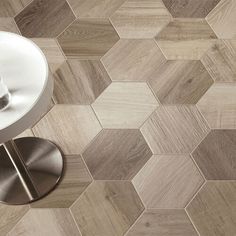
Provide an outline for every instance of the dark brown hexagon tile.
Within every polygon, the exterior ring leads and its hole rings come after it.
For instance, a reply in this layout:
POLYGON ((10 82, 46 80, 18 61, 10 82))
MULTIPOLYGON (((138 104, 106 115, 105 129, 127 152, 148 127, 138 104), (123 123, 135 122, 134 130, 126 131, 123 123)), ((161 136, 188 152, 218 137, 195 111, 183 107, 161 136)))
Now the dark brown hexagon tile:
POLYGON ((144 209, 140 199, 137 194, 133 186, 130 182, 126 181, 95 181, 90 185, 84 193, 78 200, 71 208, 72 213, 80 229, 83 236, 89 236, 93 235, 100 236, 123 236, 124 234, 140 215, 144 209))
POLYGON ((70 23, 72 23, 75 17, 66 0, 34 0, 21 12, 15 17, 15 21, 23 36, 28 37, 55 37, 59 35, 70 23))
POLYGON ((103 91, 111 82, 110 78, 105 69, 100 61, 92 60, 88 60, 68 59, 54 74, 54 101, 57 103, 82 104, 81 105, 91 104, 103 91))
POLYGON ((196 196, 188 206, 187 211, 193 223, 196 227, 200 235, 209 236, 215 236, 224 235, 230 236, 235 235, 236 229, 236 182, 232 182, 222 181, 218 182, 214 181, 212 182, 207 182, 196 196))
POLYGON ((119 39, 119 37, 115 30, 108 19, 78 19, 61 34, 58 38, 59 44, 61 45, 62 49, 67 57, 70 58, 95 59, 98 59, 104 55, 119 39))
POLYGON ((86 163, 90 171, 94 178, 98 180, 125 180, 132 179, 137 172, 141 169, 146 162, 152 155, 152 153, 139 130, 103 130, 88 147, 83 154, 86 163))

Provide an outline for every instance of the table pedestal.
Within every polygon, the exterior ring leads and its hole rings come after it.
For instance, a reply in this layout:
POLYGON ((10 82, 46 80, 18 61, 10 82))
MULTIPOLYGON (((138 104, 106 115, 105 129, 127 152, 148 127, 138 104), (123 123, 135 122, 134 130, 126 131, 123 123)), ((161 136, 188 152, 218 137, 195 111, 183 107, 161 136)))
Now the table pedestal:
POLYGON ((8 204, 19 205, 32 202, 41 198, 54 189, 56 185, 59 181, 62 175, 63 165, 63 159, 61 153, 57 147, 52 143, 50 141, 34 137, 27 137, 9 141, 0 146, 0 202, 8 204))

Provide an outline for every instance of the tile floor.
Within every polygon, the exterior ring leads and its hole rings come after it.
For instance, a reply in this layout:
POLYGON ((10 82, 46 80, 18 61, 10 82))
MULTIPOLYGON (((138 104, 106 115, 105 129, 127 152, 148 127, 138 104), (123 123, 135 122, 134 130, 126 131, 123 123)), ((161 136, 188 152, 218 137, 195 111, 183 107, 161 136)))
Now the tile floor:
POLYGON ((36 125, 19 136, 36 136, 49 139, 59 145, 65 156, 65 171, 62 181, 55 191, 40 201, 24 206, 9 206, 0 204, 0 236, 182 236, 236 236, 236 230, 236 27, 236 0, 61 0, 0 0, 0 30, 14 32, 30 38, 42 49, 48 60, 52 77, 55 83, 54 95, 49 110, 36 125))

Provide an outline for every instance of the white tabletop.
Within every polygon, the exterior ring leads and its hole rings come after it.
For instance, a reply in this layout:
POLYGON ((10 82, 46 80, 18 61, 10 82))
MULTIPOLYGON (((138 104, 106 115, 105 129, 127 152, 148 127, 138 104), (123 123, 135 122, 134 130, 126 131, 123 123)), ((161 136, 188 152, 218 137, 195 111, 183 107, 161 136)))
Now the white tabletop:
POLYGON ((16 136, 35 123, 40 117, 47 107, 52 93, 52 82, 48 75, 48 65, 45 57, 40 49, 31 41, 21 36, 14 34, 0 31, 0 75, 7 86, 12 96, 11 106, 5 110, 0 112, 0 144, 16 136))

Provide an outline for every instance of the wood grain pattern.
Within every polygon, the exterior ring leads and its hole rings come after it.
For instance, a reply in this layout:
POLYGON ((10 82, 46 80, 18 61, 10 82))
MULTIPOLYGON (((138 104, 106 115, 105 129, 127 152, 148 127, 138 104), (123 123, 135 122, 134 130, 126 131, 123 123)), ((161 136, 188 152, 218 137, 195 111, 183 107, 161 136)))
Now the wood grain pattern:
POLYGON ((183 209, 152 209, 146 211, 141 217, 134 225, 128 233, 127 236, 191 236, 196 236, 198 235, 192 225, 188 217, 183 209))
POLYGON ((184 208, 199 188, 204 182, 203 177, 201 176, 193 162, 191 160, 190 156, 182 156, 184 155, 172 156, 165 155, 163 156, 153 156, 144 167, 132 181, 138 193, 145 205, 148 209, 155 208, 163 209, 168 208, 184 208))
POLYGON ((100 125, 93 112, 90 106, 86 106, 68 105, 67 106, 61 105, 55 105, 49 113, 45 116, 33 127, 33 131, 36 136, 48 139, 56 143, 62 150, 66 154, 80 154, 90 141, 98 134, 101 129, 100 125))
POLYGON ((5 31, 14 33, 19 34, 20 34, 20 33, 15 23, 13 18, 7 17, 8 18, 0 17, 0 31, 5 31))
POLYGON ((197 106, 201 112, 208 122, 211 128, 228 128, 226 129, 235 128, 236 126, 236 86, 235 84, 223 83, 217 84, 217 83, 212 86, 200 100, 197 104, 197 106))
POLYGON ((26 130, 22 133, 15 138, 29 137, 33 137, 34 135, 31 129, 28 129, 26 130))
POLYGON ((203 57, 201 60, 204 65, 212 77, 216 82, 236 82, 236 40, 220 40, 215 43, 207 52, 203 57))
POLYGON ((68 0, 68 1, 77 17, 88 18, 107 18, 111 16, 125 1, 126 0, 88 0, 90 1, 84 0, 68 0))
POLYGON ((111 82, 110 78, 100 61, 83 60, 83 61, 75 59, 68 59, 54 74, 54 99, 56 103, 77 104, 85 105, 90 104, 96 99, 111 82))
POLYGON ((152 38, 156 36, 159 31, 169 23, 171 18, 169 13, 166 9, 164 5, 161 0, 128 0, 112 15, 111 20, 120 37, 123 38, 152 38))
POLYGON ((55 37, 59 35, 70 23, 72 23, 75 17, 68 4, 66 0, 34 0, 21 12, 15 17, 16 22, 23 36, 30 37, 55 37))
POLYGON ((212 79, 201 62, 197 61, 168 61, 158 69, 152 74, 148 81, 152 89, 162 104, 196 104, 197 102, 213 83, 212 79))
POLYGON ((61 181, 55 190, 41 200, 34 202, 31 205, 32 208, 69 208, 85 190, 92 181, 90 176, 82 159, 81 156, 64 156, 64 173, 63 177, 61 181))
POLYGON ((59 43, 61 46, 65 54, 69 58, 92 59, 100 59, 119 39, 119 37, 115 30, 108 19, 80 19, 76 21, 61 34, 58 38, 59 43))
POLYGON ((137 40, 139 39, 133 40, 121 39, 118 43, 113 46, 111 50, 102 58, 102 62, 107 70, 113 81, 146 81, 148 77, 149 77, 156 71, 158 67, 162 65, 166 60, 162 53, 153 40, 137 40))
POLYGON ((210 47, 215 42, 217 37, 210 27, 204 19, 175 19, 166 26, 156 37, 157 42, 162 51, 168 60, 183 59, 196 60, 200 59, 203 55, 210 47))
POLYGON ((187 208, 187 211, 194 224, 201 235, 208 236, 231 235, 235 235, 236 229, 236 182, 224 182, 207 182, 206 184, 187 208))
POLYGON ((104 182, 97 181, 91 184, 91 185, 72 207, 71 210, 80 229, 83 236, 119 236, 123 235, 127 230, 134 222, 142 212, 144 208, 142 204, 131 183, 126 181, 104 182))
POLYGON ((141 128, 141 131, 154 154, 169 154, 186 153, 190 153, 194 148, 206 135, 210 131, 205 121, 201 115, 198 111, 195 106, 159 106, 155 112, 148 119, 141 128))
POLYGON ((185 1, 179 0, 163 0, 163 2, 172 15, 172 16, 176 18, 178 17, 197 18, 205 18, 208 14, 220 1, 221 0, 198 0, 200 1, 192 0, 183 0, 185 1))
POLYGON ((214 8, 206 18, 207 21, 220 39, 235 39, 236 37, 236 28, 235 30, 236 17, 235 13, 236 9, 236 2, 233 0, 221 0, 218 5, 214 8))
POLYGON ((236 180, 236 157, 235 159, 236 151, 236 130, 214 130, 210 132, 210 133, 196 149, 192 155, 195 161, 205 176, 209 180, 236 180))
POLYGON ((71 235, 76 236, 81 236, 71 215, 68 209, 31 209, 8 235, 10 236, 23 235, 28 236, 32 235, 37 236, 48 235, 67 236, 71 235))
POLYGON ((152 155, 152 153, 139 130, 103 130, 88 147, 83 154, 86 163, 94 179, 107 180, 127 180, 132 179, 137 172, 141 169, 146 162, 152 155))
POLYGON ((92 105, 101 123, 104 128, 139 128, 141 125, 148 117, 157 107, 158 103, 149 88, 145 83, 133 83, 125 82, 121 83, 117 82, 111 84, 96 100, 92 105))

